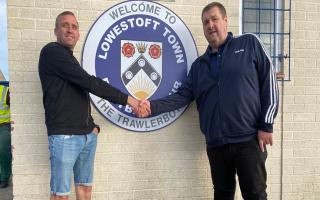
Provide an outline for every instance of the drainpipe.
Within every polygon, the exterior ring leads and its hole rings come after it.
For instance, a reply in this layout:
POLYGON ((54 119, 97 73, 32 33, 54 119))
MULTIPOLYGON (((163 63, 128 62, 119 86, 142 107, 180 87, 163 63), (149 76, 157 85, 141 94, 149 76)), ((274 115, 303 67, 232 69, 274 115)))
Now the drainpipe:
POLYGON ((284 165, 283 160, 284 162, 283 153, 283 146, 284 141, 283 130, 283 109, 284 103, 283 105, 284 91, 284 38, 284 11, 283 9, 285 8, 284 3, 286 1, 278 0, 274 0, 275 15, 274 16, 274 34, 275 32, 274 42, 273 55, 275 56, 274 63, 275 68, 277 73, 282 80, 281 95, 281 142, 280 157, 281 161, 280 172, 280 200, 284 199, 283 198, 283 186, 284 188, 283 181, 284 177, 283 172, 284 165))
POLYGON ((283 12, 284 6, 284 1, 280 0, 281 1, 276 0, 274 1, 275 5, 275 13, 274 18, 275 16, 274 23, 274 34, 275 32, 273 54, 275 56, 274 65, 276 67, 276 71, 279 72, 283 72, 283 68, 284 64, 283 60, 284 56, 283 54, 284 50, 284 34, 283 36, 284 30, 284 10, 283 12))

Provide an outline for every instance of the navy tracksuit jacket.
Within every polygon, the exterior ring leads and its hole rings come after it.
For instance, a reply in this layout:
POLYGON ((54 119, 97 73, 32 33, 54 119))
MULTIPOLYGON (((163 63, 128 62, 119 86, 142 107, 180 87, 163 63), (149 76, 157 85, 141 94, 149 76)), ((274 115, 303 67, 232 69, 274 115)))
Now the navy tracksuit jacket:
POLYGON ((232 33, 228 33, 220 59, 221 66, 219 66, 218 75, 213 71, 214 67, 210 59, 211 50, 209 46, 204 54, 194 61, 187 77, 177 93, 171 95, 160 99, 151 101, 151 109, 153 115, 178 109, 190 103, 191 101, 196 100, 197 108, 199 113, 200 127, 202 132, 205 136, 207 145, 210 149, 230 143, 236 143, 248 141, 256 135, 258 130, 272 132, 274 119, 277 113, 278 107, 278 90, 275 72, 272 62, 265 48, 260 40, 254 34, 246 34, 233 38, 232 33))

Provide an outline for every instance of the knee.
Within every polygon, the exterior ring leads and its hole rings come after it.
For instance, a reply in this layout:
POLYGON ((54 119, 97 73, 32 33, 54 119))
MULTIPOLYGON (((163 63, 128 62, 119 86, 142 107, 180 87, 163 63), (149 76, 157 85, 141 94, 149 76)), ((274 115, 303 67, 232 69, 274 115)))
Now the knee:
POLYGON ((91 193, 92 189, 92 186, 88 186, 80 185, 85 193, 91 193))
POLYGON ((76 188, 77 190, 82 192, 85 193, 91 193, 92 189, 92 186, 87 186, 79 184, 79 185, 76 186, 76 188))

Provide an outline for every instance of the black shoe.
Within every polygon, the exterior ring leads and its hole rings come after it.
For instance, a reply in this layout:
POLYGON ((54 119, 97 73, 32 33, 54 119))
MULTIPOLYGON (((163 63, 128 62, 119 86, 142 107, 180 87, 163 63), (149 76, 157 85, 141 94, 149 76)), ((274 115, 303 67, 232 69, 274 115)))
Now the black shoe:
POLYGON ((0 181, 0 188, 7 188, 9 185, 9 181, 0 181))

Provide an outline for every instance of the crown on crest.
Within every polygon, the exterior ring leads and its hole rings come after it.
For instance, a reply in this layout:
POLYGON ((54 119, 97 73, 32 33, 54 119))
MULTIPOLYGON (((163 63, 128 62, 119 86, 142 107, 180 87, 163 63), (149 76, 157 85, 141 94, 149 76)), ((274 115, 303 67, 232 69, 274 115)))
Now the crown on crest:
POLYGON ((142 42, 141 43, 137 43, 136 46, 139 52, 140 53, 144 53, 146 50, 147 46, 148 45, 142 42))

